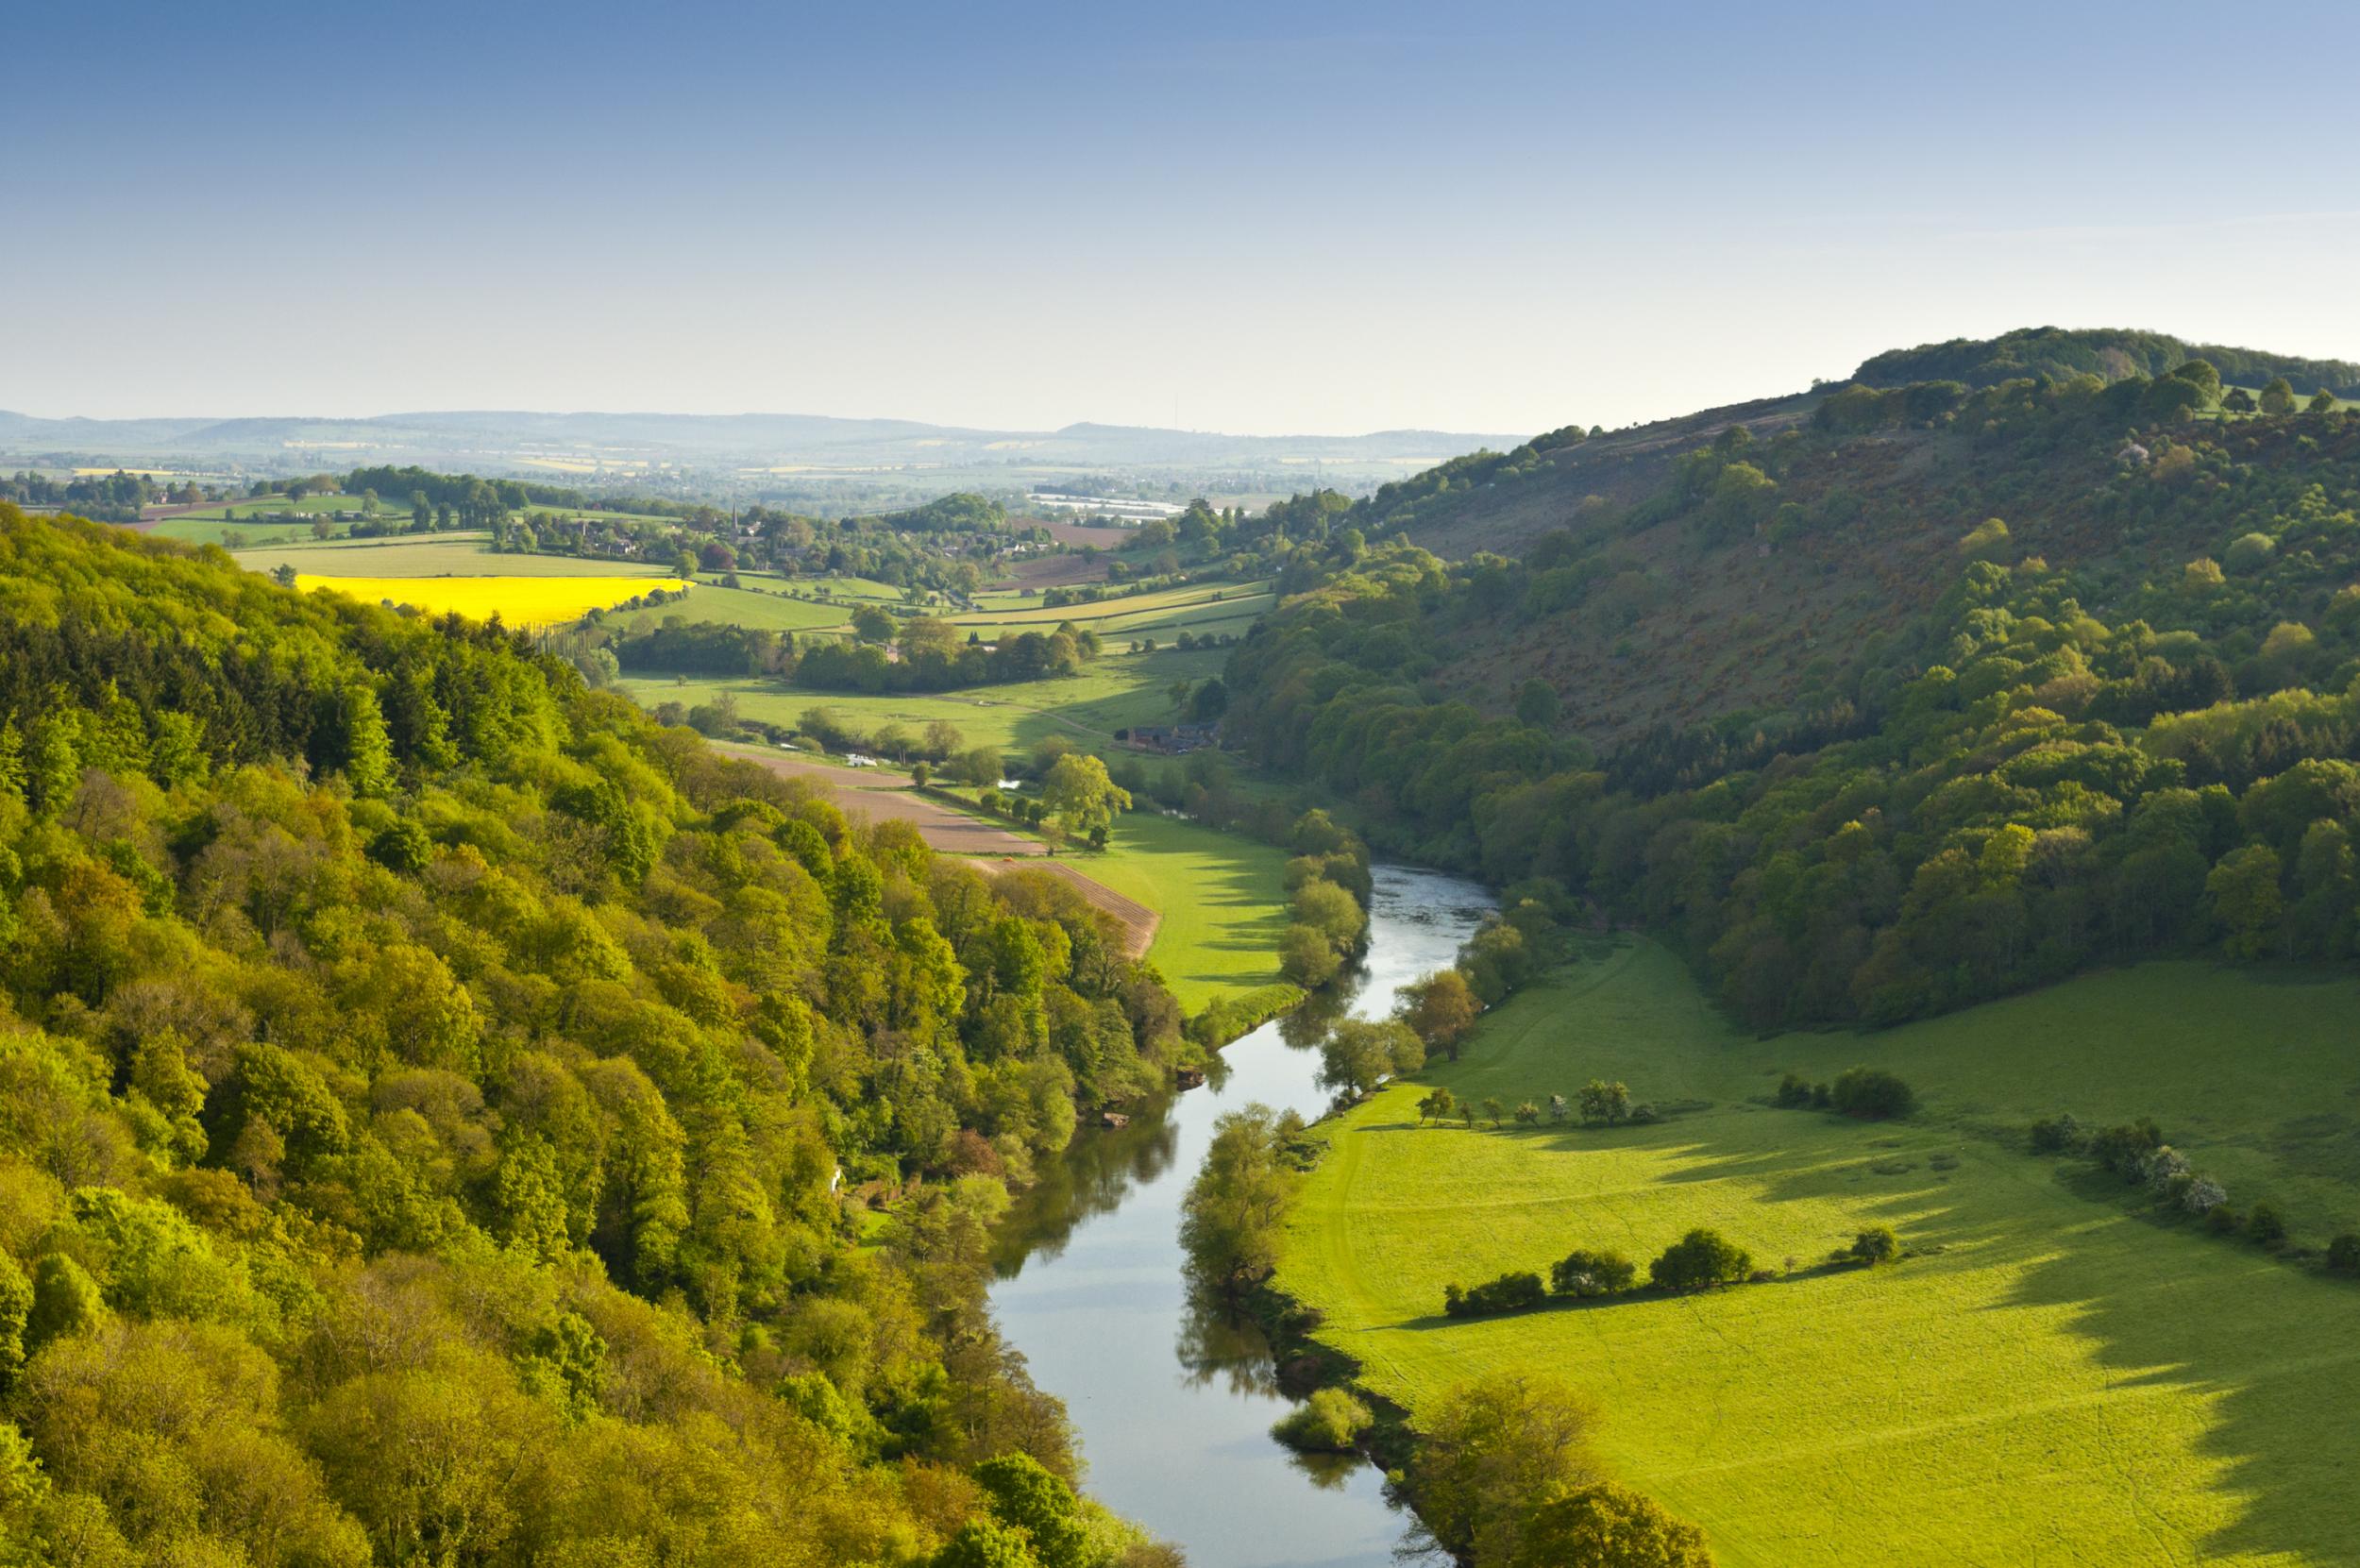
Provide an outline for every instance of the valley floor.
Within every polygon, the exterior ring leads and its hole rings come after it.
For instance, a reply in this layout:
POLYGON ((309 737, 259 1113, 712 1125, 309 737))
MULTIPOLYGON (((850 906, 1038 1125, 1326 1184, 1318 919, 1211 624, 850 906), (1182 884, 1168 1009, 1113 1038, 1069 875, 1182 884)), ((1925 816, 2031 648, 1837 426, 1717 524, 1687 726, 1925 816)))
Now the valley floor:
POLYGON ((1465 1097, 1541 1101, 1602 1075, 1672 1114, 1653 1126, 1488 1130, 1419 1127, 1420 1084, 1389 1088, 1330 1124, 1332 1146, 1293 1217, 1278 1283, 1326 1315, 1322 1338, 1360 1359, 1367 1386, 1412 1410, 1456 1382, 1492 1370, 1546 1370, 1596 1401, 1601 1453, 1618 1475, 1705 1526, 1723 1564, 2360 1563, 2360 1446, 2348 1417, 2360 1394, 2360 1290, 2187 1224, 2157 1222, 2116 1179, 2026 1152, 2023 1127, 2061 1109, 2100 1122, 2148 1115, 2243 1207, 2265 1198, 2285 1210, 2299 1246, 2360 1222, 2359 986, 2345 978, 2258 976, 2189 963, 2149 965, 1880 1035, 1740 1036, 1711 1010, 1670 953, 1631 941, 1514 999, 1484 1021, 1463 1062, 1422 1075, 1465 1097), (1547 1265, 1577 1245, 1612 1246, 1644 1262, 1696 1224, 1718 1228, 1782 1277, 1700 1297, 1637 1299, 1466 1323, 1441 1316, 1442 1287, 1547 1265), (1926 1104, 1912 1121, 1877 1126, 1767 1104, 1782 1071, 1822 1079, 1862 1061, 1900 1071, 1926 1104), (1817 1266, 1865 1224, 1891 1223, 1914 1256, 1876 1273, 1817 1266))

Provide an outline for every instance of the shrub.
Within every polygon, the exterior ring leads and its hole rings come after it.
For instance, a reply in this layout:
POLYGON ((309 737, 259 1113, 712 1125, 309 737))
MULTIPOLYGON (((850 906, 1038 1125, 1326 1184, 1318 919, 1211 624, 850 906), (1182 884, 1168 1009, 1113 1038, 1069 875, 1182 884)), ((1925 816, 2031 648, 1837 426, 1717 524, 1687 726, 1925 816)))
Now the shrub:
POLYGON ((2230 573, 2245 573, 2256 570, 2268 564, 2275 552, 2276 543, 2268 534, 2256 531, 2243 535, 2234 542, 2224 553, 2222 564, 2230 573))
POLYGON ((2068 1153, 2076 1147, 2081 1136, 2079 1124, 2069 1113, 2058 1117, 2044 1119, 2033 1123, 2031 1132, 2031 1145, 2033 1152, 2051 1155, 2068 1153))
POLYGON ((2274 1247, 2284 1241, 2286 1232, 2283 1218, 2273 1206, 2267 1203, 2256 1203, 2247 1218, 2245 1229, 2250 1239, 2265 1246, 2274 1247))
POLYGON ((1374 1423, 1374 1413, 1367 1405, 1341 1389, 1320 1389, 1271 1427, 1273 1437, 1291 1447, 1306 1451, 1342 1452, 1351 1450, 1360 1434, 1374 1423))
POLYGON ((1528 1272, 1510 1272, 1463 1292, 1456 1284, 1445 1288, 1445 1314, 1452 1317, 1469 1317, 1498 1314, 1528 1309, 1542 1304, 1547 1294, 1539 1274, 1528 1272))
POLYGON ((1577 1091, 1576 1101, 1583 1122, 1618 1123, 1629 1118, 1631 1103, 1627 1087, 1620 1082, 1610 1083, 1594 1078, 1577 1091))
POLYGON ((2133 1182, 2140 1180, 2148 1156, 2164 1143, 2160 1129, 2151 1119, 2143 1119, 2137 1122, 2119 1124, 2099 1134, 2091 1140, 2090 1152, 2100 1165, 2124 1176, 2126 1180, 2133 1182))
POLYGON ((1812 1091, 1811 1104, 1812 1108, 1826 1109, 1831 1107, 1833 1103, 1832 1093, 1829 1086, 1824 1084, 1814 1085, 1812 1091))
POLYGON ((2327 1266, 2334 1273, 2349 1275, 2360 1274, 2360 1233, 2347 1232, 2338 1235, 2330 1242, 2326 1255, 2327 1266))
POLYGON ((2192 1214, 2209 1216, 2226 1203, 2226 1191, 2218 1182, 2208 1176, 2196 1176, 2182 1192, 2179 1200, 2183 1207, 2192 1214))
POLYGON ((1782 1078, 1773 1099, 1774 1105, 1778 1108, 1806 1108, 1812 1104, 1812 1087, 1804 1077, 1789 1071, 1782 1078))
POLYGON ((1660 1289, 1677 1291, 1690 1291, 1744 1280, 1753 1269, 1750 1255, 1712 1230, 1697 1227, 1664 1251, 1649 1266, 1650 1282, 1660 1289))
POLYGON ((1855 1067, 1839 1075, 1830 1089, 1832 1106, 1843 1114, 1863 1120, 1881 1121, 1908 1116, 1916 1107, 1913 1093, 1898 1076, 1881 1070, 1855 1067))
POLYGON ((2205 1215, 2206 1226, 2216 1234, 2231 1234, 2240 1229, 2243 1223, 2243 1217, 2224 1202, 2209 1210, 2205 1215))
POLYGON ((1850 1259, 1871 1266, 1896 1261, 1901 1256, 1901 1250, 1897 1236, 1890 1226, 1875 1225, 1862 1231, 1857 1235, 1848 1251, 1850 1259))
POLYGON ((1631 1289, 1636 1277, 1636 1266, 1623 1255, 1610 1250, 1577 1249, 1551 1267, 1551 1286, 1557 1295, 1584 1299, 1595 1298, 1623 1292, 1631 1289))

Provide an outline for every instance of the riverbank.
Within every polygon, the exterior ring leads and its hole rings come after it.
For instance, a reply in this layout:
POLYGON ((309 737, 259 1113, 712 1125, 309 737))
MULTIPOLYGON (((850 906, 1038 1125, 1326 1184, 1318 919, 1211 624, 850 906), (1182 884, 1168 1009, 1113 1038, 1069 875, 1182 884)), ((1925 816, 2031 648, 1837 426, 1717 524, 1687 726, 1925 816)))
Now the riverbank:
MULTIPOLYGON (((1262 1023, 1227 1047, 1209 1084, 1139 1114, 1122 1130, 1085 1130, 1010 1211, 991 1302, 1005 1339, 1026 1357, 1037 1383, 1065 1401, 1090 1468, 1090 1493, 1187 1550, 1192 1568, 1261 1568, 1303 1562, 1389 1568, 1408 1521, 1387 1496, 1382 1471, 1355 1459, 1294 1457, 1269 1436, 1269 1426, 1290 1408, 1271 1343, 1256 1327, 1192 1310, 1178 1239, 1179 1204, 1222 1112, 1255 1102, 1316 1116, 1330 1098, 1318 1082, 1319 1060, 1301 1014, 1262 1023)), ((1397 986, 1449 965, 1491 902, 1483 889, 1455 877, 1378 866, 1368 951, 1351 994, 1333 1004, 1363 1017, 1389 1014, 1397 986)))

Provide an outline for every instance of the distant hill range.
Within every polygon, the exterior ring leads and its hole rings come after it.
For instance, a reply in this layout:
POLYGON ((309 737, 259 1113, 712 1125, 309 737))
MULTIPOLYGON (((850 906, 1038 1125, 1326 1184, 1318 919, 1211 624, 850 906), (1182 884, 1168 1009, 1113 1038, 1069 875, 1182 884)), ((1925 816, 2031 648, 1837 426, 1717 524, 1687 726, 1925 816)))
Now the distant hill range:
POLYGON ((124 419, 45 418, 0 411, 0 461, 197 466, 243 464, 275 470, 338 469, 382 462, 491 474, 629 477, 659 464, 704 471, 758 470, 825 475, 1007 468, 1020 483, 1025 470, 1164 469, 1285 474, 1300 468, 1306 485, 1323 464, 1389 478, 1476 447, 1515 445, 1521 435, 1393 430, 1355 436, 1250 436, 1085 423, 1052 431, 967 429, 903 420, 755 413, 720 415, 482 411, 396 413, 362 418, 276 417, 124 419))

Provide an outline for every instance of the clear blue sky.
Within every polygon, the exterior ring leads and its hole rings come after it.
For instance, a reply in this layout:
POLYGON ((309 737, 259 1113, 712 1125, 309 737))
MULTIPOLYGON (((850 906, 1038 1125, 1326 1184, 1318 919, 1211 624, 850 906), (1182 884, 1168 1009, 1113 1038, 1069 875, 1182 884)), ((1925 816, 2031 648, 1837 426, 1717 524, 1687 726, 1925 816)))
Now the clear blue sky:
POLYGON ((0 119, 1 407, 45 414, 370 413, 430 408, 757 410, 900 416, 1018 429, 1086 419, 1270 432, 1424 426, 1503 431, 1631 420, 1797 387, 1891 345, 2038 324, 2144 326, 2217 341, 2360 359, 2360 130, 2350 109, 2360 8, 2347 4, 1744 5, 933 5, 131 4, 22 5, 7 25, 8 100, 0 119))

